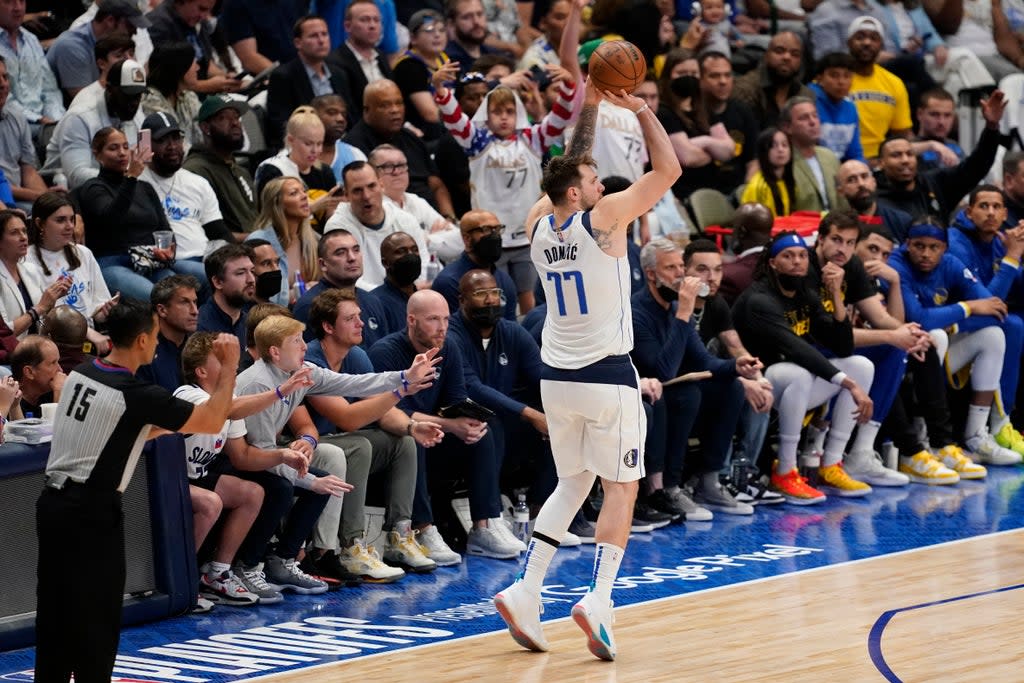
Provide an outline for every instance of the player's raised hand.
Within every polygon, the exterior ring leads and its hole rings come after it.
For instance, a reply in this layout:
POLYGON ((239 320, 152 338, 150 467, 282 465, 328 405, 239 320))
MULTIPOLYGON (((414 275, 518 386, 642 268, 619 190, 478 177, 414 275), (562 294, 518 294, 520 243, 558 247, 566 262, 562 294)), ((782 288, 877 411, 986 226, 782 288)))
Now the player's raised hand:
POLYGON ((626 92, 620 89, 617 93, 607 90, 602 91, 603 97, 612 104, 628 109, 637 114, 647 103, 642 99, 626 92))

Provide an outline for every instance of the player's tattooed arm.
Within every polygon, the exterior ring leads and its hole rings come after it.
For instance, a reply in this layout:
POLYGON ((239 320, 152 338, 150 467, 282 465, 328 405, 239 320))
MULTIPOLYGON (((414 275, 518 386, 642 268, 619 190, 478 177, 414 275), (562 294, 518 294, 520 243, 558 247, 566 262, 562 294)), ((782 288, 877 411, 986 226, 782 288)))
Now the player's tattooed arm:
POLYGON ((618 229, 618 222, 616 221, 606 230, 591 226, 592 234, 596 244, 602 249, 607 249, 611 247, 613 243, 612 238, 613 233, 618 229))
POLYGON ((598 108, 597 103, 586 103, 582 108, 578 121, 567 151, 567 156, 588 156, 591 152, 595 134, 598 108))

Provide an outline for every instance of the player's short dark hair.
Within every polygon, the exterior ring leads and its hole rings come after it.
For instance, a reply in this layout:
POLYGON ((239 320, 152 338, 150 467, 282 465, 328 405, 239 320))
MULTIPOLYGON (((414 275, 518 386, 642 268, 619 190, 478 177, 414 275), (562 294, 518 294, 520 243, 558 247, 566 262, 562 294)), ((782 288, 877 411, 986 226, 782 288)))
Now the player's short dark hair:
POLYGON ((631 181, 622 176, 609 176, 600 180, 604 188, 604 194, 612 194, 620 192, 626 189, 631 185, 631 181))
POLYGON ((333 236, 347 235, 351 237, 352 233, 346 229, 342 228, 338 228, 324 233, 317 245, 317 254, 318 258, 327 258, 329 246, 328 245, 329 239, 333 236))
POLYGON ((150 303, 130 297, 120 298, 118 303, 111 308, 107 318, 107 333, 115 347, 122 348, 129 348, 141 334, 150 333, 156 324, 155 317, 150 303))
POLYGON ((212 285, 214 277, 223 279, 227 265, 231 261, 244 257, 252 259, 252 255, 251 248, 244 244, 226 244, 213 252, 207 256, 204 262, 204 266, 207 278, 212 285))
POLYGON ((721 251, 713 241, 703 238, 699 238, 688 243, 683 252, 683 257, 684 265, 689 265, 692 255, 699 253, 706 253, 721 254, 721 251))
POLYGON ((882 238, 895 244, 897 241, 890 229, 883 223, 877 223, 873 224, 862 224, 861 232, 857 242, 863 241, 873 234, 882 237, 882 238))
POLYGON ((901 141, 910 142, 908 138, 904 136, 888 133, 880 144, 878 150, 878 157, 880 158, 884 153, 885 148, 890 144, 897 141, 901 141))
POLYGON ((272 246, 270 242, 267 240, 259 238, 254 238, 252 239, 247 239, 245 243, 249 248, 252 251, 259 247, 264 246, 272 246))
POLYGON ((347 287, 345 288, 332 288, 324 291, 315 297, 310 307, 308 325, 316 339, 322 339, 327 335, 323 327, 324 323, 334 324, 337 318, 337 310, 340 303, 344 301, 358 302, 354 288, 347 287))
POLYGON ((543 190, 554 204, 559 204, 564 201, 570 187, 582 187, 582 176, 579 170, 579 165, 594 165, 594 161, 589 155, 584 157, 563 155, 551 160, 545 170, 541 185, 543 190))
POLYGON ((855 67, 855 62, 852 56, 847 52, 832 52, 822 57, 816 64, 815 76, 819 76, 829 69, 839 68, 853 71, 855 67))
POLYGON ((853 229, 857 230, 859 235, 862 229, 862 224, 856 211, 850 209, 832 210, 823 216, 819 224, 818 231, 818 240, 823 239, 835 231, 849 230, 853 229))
POLYGON ((1002 189, 992 184, 985 183, 976 187, 970 192, 969 197, 968 205, 972 207, 975 203, 979 194, 987 192, 998 193, 1005 203, 1005 194, 1002 189))
POLYGON ((213 348, 217 333, 200 331, 193 333, 188 339, 183 349, 181 358, 183 379, 188 384, 197 384, 196 369, 204 364, 213 348))
POLYGON ((921 94, 918 101, 919 103, 918 107, 922 108, 926 107, 929 101, 933 99, 941 101, 946 101, 956 103, 954 96, 942 87, 937 87, 928 90, 921 94))
POLYGON ((177 274, 161 280, 154 284, 150 296, 150 303, 155 311, 158 305, 168 305, 171 301, 176 291, 181 288, 191 289, 198 293, 201 287, 199 281, 195 277, 185 274, 177 274))
POLYGON ((260 303, 252 307, 249 312, 246 321, 246 344, 247 348, 255 348, 256 346, 254 333, 256 326, 266 318, 275 315, 282 315, 288 317, 293 317, 292 313, 284 306, 278 304, 268 303, 260 303))
POLYGON ((43 355, 44 341, 51 341, 46 337, 39 335, 29 335, 21 340, 10 355, 9 361, 14 379, 19 381, 23 379, 24 368, 35 366, 44 360, 43 355))

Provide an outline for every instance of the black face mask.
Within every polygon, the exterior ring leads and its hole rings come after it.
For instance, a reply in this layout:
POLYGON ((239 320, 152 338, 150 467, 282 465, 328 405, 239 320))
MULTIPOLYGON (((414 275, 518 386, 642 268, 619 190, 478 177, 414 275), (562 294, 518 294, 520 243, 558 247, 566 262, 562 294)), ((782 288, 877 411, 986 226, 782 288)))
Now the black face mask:
POLYGON ((422 262, 420 256, 415 253, 407 253, 392 263, 388 271, 392 279, 398 287, 406 287, 412 284, 419 278, 422 268, 422 262))
POLYGON ((257 298, 261 299, 268 300, 280 293, 283 276, 282 270, 272 270, 260 274, 256 277, 255 290, 257 298))
POLYGON ((472 249, 474 255, 482 262, 488 265, 492 265, 498 261, 502 253, 502 239, 500 233, 492 233, 476 242, 472 249))
POLYGON ((804 287, 806 276, 801 276, 784 274, 776 272, 776 277, 780 285, 783 289, 795 291, 801 291, 804 287))
POLYGON ((669 302, 678 301, 678 291, 660 282, 657 287, 657 291, 663 300, 669 302))
POLYGON ((496 305, 466 310, 467 318, 478 328, 493 328, 504 315, 504 305, 496 305))
POLYGON ((693 98, 699 93, 700 89, 699 78, 692 76, 683 76, 673 79, 670 83, 670 89, 672 93, 681 99, 693 98))

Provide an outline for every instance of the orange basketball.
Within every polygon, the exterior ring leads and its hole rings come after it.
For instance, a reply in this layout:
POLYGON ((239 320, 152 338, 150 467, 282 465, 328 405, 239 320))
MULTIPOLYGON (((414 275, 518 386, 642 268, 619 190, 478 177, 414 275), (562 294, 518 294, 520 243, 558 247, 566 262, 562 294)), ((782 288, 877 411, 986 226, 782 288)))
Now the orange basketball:
POLYGON ((622 90, 630 94, 643 82, 647 69, 646 60, 638 48, 630 42, 617 40, 604 42, 591 55, 588 65, 589 76, 594 84, 601 90, 607 90, 617 94, 622 90))

